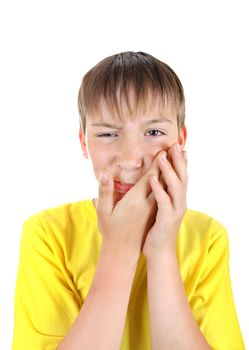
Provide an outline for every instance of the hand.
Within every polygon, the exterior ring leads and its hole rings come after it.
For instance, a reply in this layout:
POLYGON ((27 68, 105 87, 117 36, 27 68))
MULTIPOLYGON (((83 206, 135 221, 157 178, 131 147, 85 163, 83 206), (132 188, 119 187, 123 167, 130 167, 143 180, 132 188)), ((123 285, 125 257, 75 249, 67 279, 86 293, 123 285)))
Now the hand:
POLYGON ((149 182, 156 200, 158 209, 157 211, 155 223, 148 233, 143 248, 143 254, 147 257, 159 254, 166 251, 175 251, 177 238, 180 225, 187 208, 186 202, 187 182, 187 164, 186 151, 181 151, 175 143, 174 145, 170 147, 167 153, 167 159, 164 161, 161 156, 166 153, 161 151, 160 156, 156 157, 157 161, 162 173, 161 177, 157 183, 151 176, 149 182))
POLYGON ((123 254, 134 254, 139 257, 144 243, 145 237, 147 233, 154 223, 157 208, 155 198, 152 192, 149 180, 152 175, 159 176, 160 174, 156 159, 154 159, 152 165, 144 175, 139 180, 124 196, 121 200, 115 203, 114 190, 114 183, 111 174, 105 171, 108 176, 108 182, 100 181, 99 188, 99 195, 97 201, 96 208, 98 219, 98 226, 102 236, 102 247, 118 255, 123 254))

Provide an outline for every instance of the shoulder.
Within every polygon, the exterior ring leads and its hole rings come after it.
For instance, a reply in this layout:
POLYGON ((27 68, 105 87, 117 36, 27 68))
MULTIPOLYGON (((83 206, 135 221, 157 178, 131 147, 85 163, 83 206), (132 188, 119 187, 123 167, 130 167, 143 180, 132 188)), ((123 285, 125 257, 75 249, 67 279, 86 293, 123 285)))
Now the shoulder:
POLYGON ((199 241, 207 240, 211 241, 221 237, 225 240, 227 240, 228 236, 226 228, 215 218, 205 213, 195 210, 191 209, 187 209, 182 221, 181 227, 181 231, 189 235, 191 231, 191 235, 196 239, 201 240, 199 241))
POLYGON ((209 215, 196 210, 188 209, 185 214, 181 224, 178 239, 177 252, 181 273, 188 296, 190 300, 195 293, 195 289, 198 284, 206 278, 208 281, 208 276, 219 276, 227 269, 229 258, 229 247, 228 234, 226 228, 216 219, 209 215))
POLYGON ((194 267, 199 266, 201 270, 207 263, 214 262, 222 257, 228 258, 229 248, 228 234, 226 228, 216 219, 209 215, 199 211, 190 209, 187 209, 182 221, 179 232, 177 249, 178 247, 178 256, 181 264, 188 265, 189 269, 194 269, 194 267))
POLYGON ((22 243, 29 242, 29 244, 33 241, 49 241, 51 243, 56 241, 58 244, 63 245, 65 241, 71 241, 77 236, 79 232, 87 232, 90 226, 97 226, 97 221, 95 209, 91 200, 87 199, 85 200, 63 204, 45 209, 31 215, 24 220, 22 230, 22 243))
POLYGON ((85 199, 85 200, 74 202, 63 204, 45 209, 31 215, 25 219, 24 224, 25 225, 33 224, 38 223, 42 224, 56 222, 63 227, 69 222, 76 221, 83 221, 95 219, 96 214, 94 208, 94 206, 91 199, 85 199))

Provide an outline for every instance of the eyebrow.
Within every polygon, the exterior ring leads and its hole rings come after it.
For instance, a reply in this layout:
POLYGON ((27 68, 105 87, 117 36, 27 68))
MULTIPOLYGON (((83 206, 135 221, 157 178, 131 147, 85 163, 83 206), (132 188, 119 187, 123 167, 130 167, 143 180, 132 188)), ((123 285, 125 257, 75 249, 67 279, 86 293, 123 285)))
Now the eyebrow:
MULTIPOLYGON (((166 118, 160 118, 162 119, 157 119, 147 120, 142 124, 147 125, 156 123, 160 123, 167 122, 172 123, 172 121, 166 118)), ((103 126, 111 128, 120 129, 122 129, 122 127, 118 127, 114 124, 104 122, 102 123, 94 123, 90 125, 95 126, 103 126)))
POLYGON ((162 118, 158 119, 154 119, 145 121, 144 124, 160 123, 167 122, 171 123, 173 122, 169 119, 165 118, 162 118))

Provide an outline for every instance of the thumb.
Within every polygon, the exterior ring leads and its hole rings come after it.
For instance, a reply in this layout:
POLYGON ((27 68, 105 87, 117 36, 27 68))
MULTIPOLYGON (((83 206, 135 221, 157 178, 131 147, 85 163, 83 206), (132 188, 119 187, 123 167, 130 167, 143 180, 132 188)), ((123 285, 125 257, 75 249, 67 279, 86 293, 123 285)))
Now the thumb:
POLYGON ((101 215, 111 214, 113 207, 113 192, 114 186, 113 179, 110 173, 109 174, 106 170, 102 172, 101 172, 100 176, 99 187, 99 193, 96 206, 97 212, 101 215))

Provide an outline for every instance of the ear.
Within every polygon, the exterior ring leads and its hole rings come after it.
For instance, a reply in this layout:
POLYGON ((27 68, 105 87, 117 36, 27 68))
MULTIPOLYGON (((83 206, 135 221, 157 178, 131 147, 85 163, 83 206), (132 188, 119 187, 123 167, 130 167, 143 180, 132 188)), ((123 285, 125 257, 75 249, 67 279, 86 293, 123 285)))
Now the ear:
POLYGON ((181 150, 183 150, 185 146, 187 138, 187 130, 185 126, 181 127, 181 128, 179 132, 178 141, 178 142, 181 147, 181 150))
POLYGON ((81 149, 82 147, 84 157, 88 159, 88 153, 86 145, 86 138, 84 134, 84 132, 81 127, 79 130, 79 137, 81 145, 81 149))

